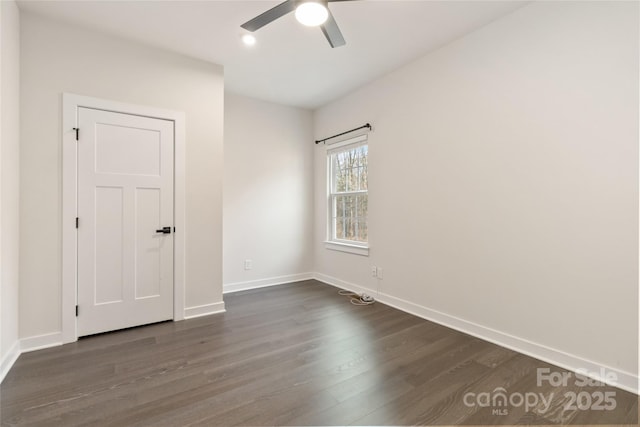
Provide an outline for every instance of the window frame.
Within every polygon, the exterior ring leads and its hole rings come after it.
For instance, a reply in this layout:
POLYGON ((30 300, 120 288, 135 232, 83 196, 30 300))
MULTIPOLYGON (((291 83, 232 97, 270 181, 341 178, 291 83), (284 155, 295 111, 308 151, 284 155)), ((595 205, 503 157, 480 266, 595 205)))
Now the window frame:
MULTIPOLYGON (((337 195, 351 195, 366 194, 368 197, 368 190, 360 190, 336 193, 333 192, 333 187, 334 173, 332 160, 334 155, 339 153, 357 148, 363 146, 368 146, 368 138, 367 134, 362 134, 327 146, 326 155, 326 159, 327 165, 326 169, 327 173, 327 222, 325 248, 327 249, 350 253, 358 255, 368 256, 369 252, 369 242, 362 242, 350 240, 338 239, 334 237, 336 233, 333 220, 336 208, 334 201, 337 195)), ((367 228, 368 226, 368 211, 367 213, 367 228)))

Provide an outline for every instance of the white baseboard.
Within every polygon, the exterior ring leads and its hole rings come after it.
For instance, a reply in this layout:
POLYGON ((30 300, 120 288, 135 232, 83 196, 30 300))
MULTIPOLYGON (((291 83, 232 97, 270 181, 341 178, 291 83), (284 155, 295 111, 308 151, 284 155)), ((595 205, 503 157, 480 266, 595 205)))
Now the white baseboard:
POLYGON ((314 279, 314 273, 302 273, 300 274, 295 274, 250 281, 232 283, 223 285, 223 293, 230 293, 247 290, 290 283, 300 281, 314 279))
POLYGON ((225 312, 225 306, 224 302, 215 303, 197 306, 185 308, 184 313, 184 319, 191 319, 204 316, 225 312))
POLYGON ((6 375, 13 366, 19 356, 23 353, 47 348, 62 345, 62 334, 58 332, 31 337, 24 338, 17 340, 6 355, 2 359, 0 362, 0 383, 3 381, 6 375))
POLYGON ((380 302, 408 313, 459 331, 534 358, 574 372, 588 372, 590 377, 635 394, 639 392, 639 379, 637 375, 591 361, 587 359, 552 348, 459 318, 423 306, 338 279, 324 274, 316 273, 314 278, 319 281, 336 287, 359 293, 366 293, 374 297, 380 302), (618 379, 614 382, 608 381, 607 375, 614 374, 618 379), (605 377, 602 377, 601 373, 605 373, 605 377))
POLYGON ((20 350, 20 343, 17 339, 10 349, 0 361, 0 382, 1 384, 6 375, 17 360, 21 353, 20 350))
POLYGON ((55 333, 45 334, 37 336, 22 338, 20 341, 20 347, 21 353, 24 353, 32 351, 39 350, 51 347, 59 346, 63 344, 61 331, 55 333))
MULTIPOLYGON (((225 293, 276 285, 304 280, 314 279, 329 285, 359 293, 366 293, 373 296, 380 302, 408 313, 459 331, 571 371, 587 371, 595 379, 635 394, 639 392, 638 375, 602 365, 584 358, 536 343, 444 313, 383 293, 319 273, 300 274, 225 285, 225 293), (618 379, 612 383, 597 374, 604 372, 608 374, 614 373, 618 379)), ((14 344, 10 350, 0 362, 0 383, 21 353, 62 345, 62 333, 52 333, 33 337, 24 338, 14 344)), ((185 319, 193 318, 225 312, 224 302, 185 308, 185 319)))
POLYGON ((319 273, 314 273, 314 279, 326 284, 342 289, 343 289, 358 293, 365 293, 379 300, 377 291, 367 288, 330 276, 319 273))

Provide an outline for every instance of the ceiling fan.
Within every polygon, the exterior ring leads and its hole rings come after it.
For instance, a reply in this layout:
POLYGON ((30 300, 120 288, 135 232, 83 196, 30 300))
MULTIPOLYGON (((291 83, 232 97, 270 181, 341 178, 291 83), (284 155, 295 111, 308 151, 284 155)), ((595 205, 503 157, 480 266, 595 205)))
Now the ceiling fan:
POLYGON ((308 26, 320 26, 322 31, 332 48, 343 46, 346 42, 341 32, 335 19, 328 8, 328 2, 347 1, 351 0, 287 0, 241 25, 241 27, 251 32, 255 31, 283 16, 295 10, 296 18, 302 24, 308 26))

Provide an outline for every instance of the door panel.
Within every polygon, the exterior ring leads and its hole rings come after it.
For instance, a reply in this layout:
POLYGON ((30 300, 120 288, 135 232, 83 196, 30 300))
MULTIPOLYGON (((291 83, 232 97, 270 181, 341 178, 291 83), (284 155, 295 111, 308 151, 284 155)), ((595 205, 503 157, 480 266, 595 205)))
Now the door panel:
POLYGON ((99 137, 96 141, 96 171, 100 173, 114 174, 147 175, 159 176, 161 167, 161 133, 154 129, 140 129, 103 123, 97 123, 95 131, 99 137), (128 153, 123 157, 122 153, 128 153))
POLYGON ((171 319, 173 315, 173 234, 159 233, 155 230, 173 226, 173 122, 169 121, 87 108, 78 108, 78 123, 81 130, 78 145, 78 215, 80 223, 78 230, 78 335, 81 336, 171 319))
POLYGON ((124 249, 123 245, 124 241, 122 233, 124 221, 123 214, 123 189, 115 187, 95 187, 95 304, 101 304, 119 302, 123 300, 124 275, 123 266, 124 249))
MULTIPOLYGON (((135 298, 141 298, 159 296, 160 290, 162 257, 161 244, 165 238, 163 234, 156 233, 152 224, 161 224, 160 207, 160 189, 137 188, 136 193, 136 230, 137 234, 136 245, 136 267, 135 298)), ((172 260, 165 260, 165 262, 172 262, 172 260)))

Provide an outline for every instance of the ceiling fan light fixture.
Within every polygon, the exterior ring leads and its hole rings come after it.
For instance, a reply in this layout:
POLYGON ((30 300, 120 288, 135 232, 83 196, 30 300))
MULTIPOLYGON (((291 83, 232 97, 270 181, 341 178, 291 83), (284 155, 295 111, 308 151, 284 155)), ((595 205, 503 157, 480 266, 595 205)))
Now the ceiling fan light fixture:
POLYGON ((245 46, 254 46, 256 43, 256 37, 251 34, 246 34, 242 35, 241 39, 245 46))
POLYGON ((299 4, 295 11, 295 18, 303 25, 311 27, 319 26, 325 23, 328 18, 328 9, 321 3, 312 1, 308 1, 299 4))

